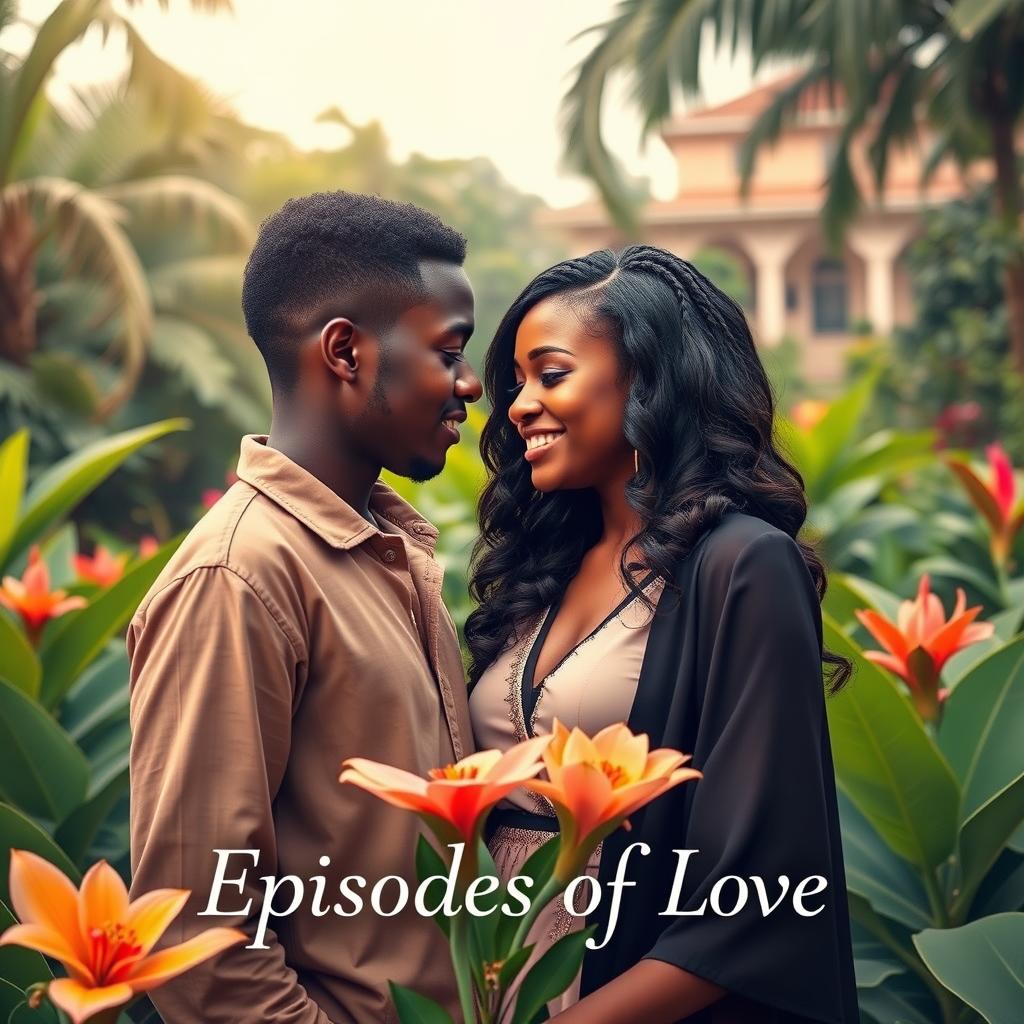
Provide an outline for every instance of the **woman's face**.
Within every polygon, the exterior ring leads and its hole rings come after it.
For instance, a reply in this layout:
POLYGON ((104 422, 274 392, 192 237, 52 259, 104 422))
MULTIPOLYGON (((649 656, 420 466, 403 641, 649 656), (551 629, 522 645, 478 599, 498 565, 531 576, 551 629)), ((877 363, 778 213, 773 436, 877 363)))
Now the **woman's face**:
POLYGON ((621 373, 614 344, 606 335, 589 333, 586 325, 571 305, 555 296, 535 304, 523 319, 517 332, 514 355, 516 392, 508 416, 526 442, 525 457, 530 466, 533 486, 540 491, 595 488, 633 475, 633 450, 623 436, 623 417, 628 387, 621 373))

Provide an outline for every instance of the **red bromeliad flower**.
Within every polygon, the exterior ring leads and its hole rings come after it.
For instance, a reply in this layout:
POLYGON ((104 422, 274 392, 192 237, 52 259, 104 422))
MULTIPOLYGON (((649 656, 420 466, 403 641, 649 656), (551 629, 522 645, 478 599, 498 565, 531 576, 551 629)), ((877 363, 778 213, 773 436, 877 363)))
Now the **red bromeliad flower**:
POLYGON ((1016 536, 1024 523, 1024 498, 1018 498, 1013 466, 1002 444, 996 443, 985 448, 990 470, 990 479, 986 482, 966 462, 948 458, 947 463, 963 485, 970 499, 981 514, 989 527, 992 556, 997 565, 1003 566, 1009 557, 1016 536))
POLYGON ((160 542, 154 535, 146 535, 139 540, 139 557, 145 559, 152 557, 160 549, 160 542))
POLYGON ((40 553, 38 546, 33 546, 30 552, 28 565, 21 579, 10 576, 4 577, 0 589, 0 603, 21 616, 31 641, 37 644, 43 628, 49 620, 86 605, 86 600, 80 596, 67 597, 66 591, 59 589, 51 591, 49 570, 40 553))
POLYGON ((73 556, 72 562, 74 570, 80 579, 105 587, 112 584, 121 578, 128 560, 128 554, 124 553, 114 556, 104 545, 97 545, 92 557, 79 554, 73 556))
POLYGON ((900 602, 896 624, 874 610, 856 610, 860 622, 886 650, 882 651, 865 651, 865 657, 894 673, 906 682, 910 689, 916 706, 923 719, 931 721, 937 717, 940 704, 949 693, 938 685, 942 669, 947 660, 960 650, 976 642, 989 638, 994 632, 994 624, 973 622, 981 610, 981 605, 967 609, 963 588, 957 588, 956 604, 948 621, 939 597, 930 592, 930 578, 926 573, 921 579, 915 600, 900 602))

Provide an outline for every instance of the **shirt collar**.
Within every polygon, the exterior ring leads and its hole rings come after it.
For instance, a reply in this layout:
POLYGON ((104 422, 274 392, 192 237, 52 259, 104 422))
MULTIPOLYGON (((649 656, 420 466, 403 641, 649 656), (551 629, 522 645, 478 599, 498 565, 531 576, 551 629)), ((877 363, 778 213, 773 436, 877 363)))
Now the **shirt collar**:
MULTIPOLYGON (((247 435, 242 438, 237 476, 278 504, 334 548, 349 549, 383 532, 364 518, 321 481, 277 450, 267 445, 268 435, 247 435)), ((395 526, 432 552, 439 532, 388 485, 378 479, 373 486, 369 502, 370 510, 380 518, 395 526)))

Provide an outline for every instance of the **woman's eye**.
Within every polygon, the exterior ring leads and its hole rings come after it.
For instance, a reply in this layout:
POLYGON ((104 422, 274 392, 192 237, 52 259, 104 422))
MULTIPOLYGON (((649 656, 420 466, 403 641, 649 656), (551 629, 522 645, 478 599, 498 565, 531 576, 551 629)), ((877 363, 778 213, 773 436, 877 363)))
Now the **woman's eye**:
POLYGON ((544 387, 551 387, 570 372, 567 370, 552 370, 550 371, 545 371, 540 374, 540 378, 541 382, 544 387))
POLYGON ((524 386, 524 382, 517 382, 514 386, 507 389, 508 393, 514 395, 518 393, 524 386))

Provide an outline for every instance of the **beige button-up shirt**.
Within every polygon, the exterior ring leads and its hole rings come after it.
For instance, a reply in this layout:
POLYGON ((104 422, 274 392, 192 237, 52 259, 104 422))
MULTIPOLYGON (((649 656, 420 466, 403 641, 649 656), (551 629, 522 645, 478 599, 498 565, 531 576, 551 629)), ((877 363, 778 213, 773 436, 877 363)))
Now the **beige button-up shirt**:
MULTIPOLYGON (((144 600, 130 625, 127 641, 131 664, 131 827, 132 897, 159 887, 191 888, 192 897, 161 943, 179 942, 213 925, 237 925, 252 935, 265 889, 260 877, 294 875, 304 882, 304 897, 294 914, 270 921, 265 951, 236 945, 151 994, 167 1024, 266 1022, 277 1024, 366 1024, 397 1019, 388 997, 388 980, 415 988, 453 1008, 456 1002, 447 945, 436 923, 412 910, 418 818, 337 780, 343 758, 368 757, 421 774, 472 751, 463 669, 455 631, 441 598, 442 571, 432 555, 437 531, 383 483, 375 484, 369 507, 384 531, 366 521, 331 490, 257 436, 243 438, 237 482, 185 539, 144 600), (313 913, 314 875, 327 879, 320 907, 343 902, 338 882, 351 874, 365 877, 364 912, 352 917, 313 913), (369 888, 386 875, 400 875, 410 883, 409 910, 395 917, 380 917, 370 907, 369 888), (218 860, 213 850, 257 850, 260 858, 232 855, 224 878, 246 877, 245 886, 224 884, 217 909, 237 912, 231 917, 195 916, 207 906, 218 860)), ((293 889, 283 885, 275 906, 285 906, 293 889)))

